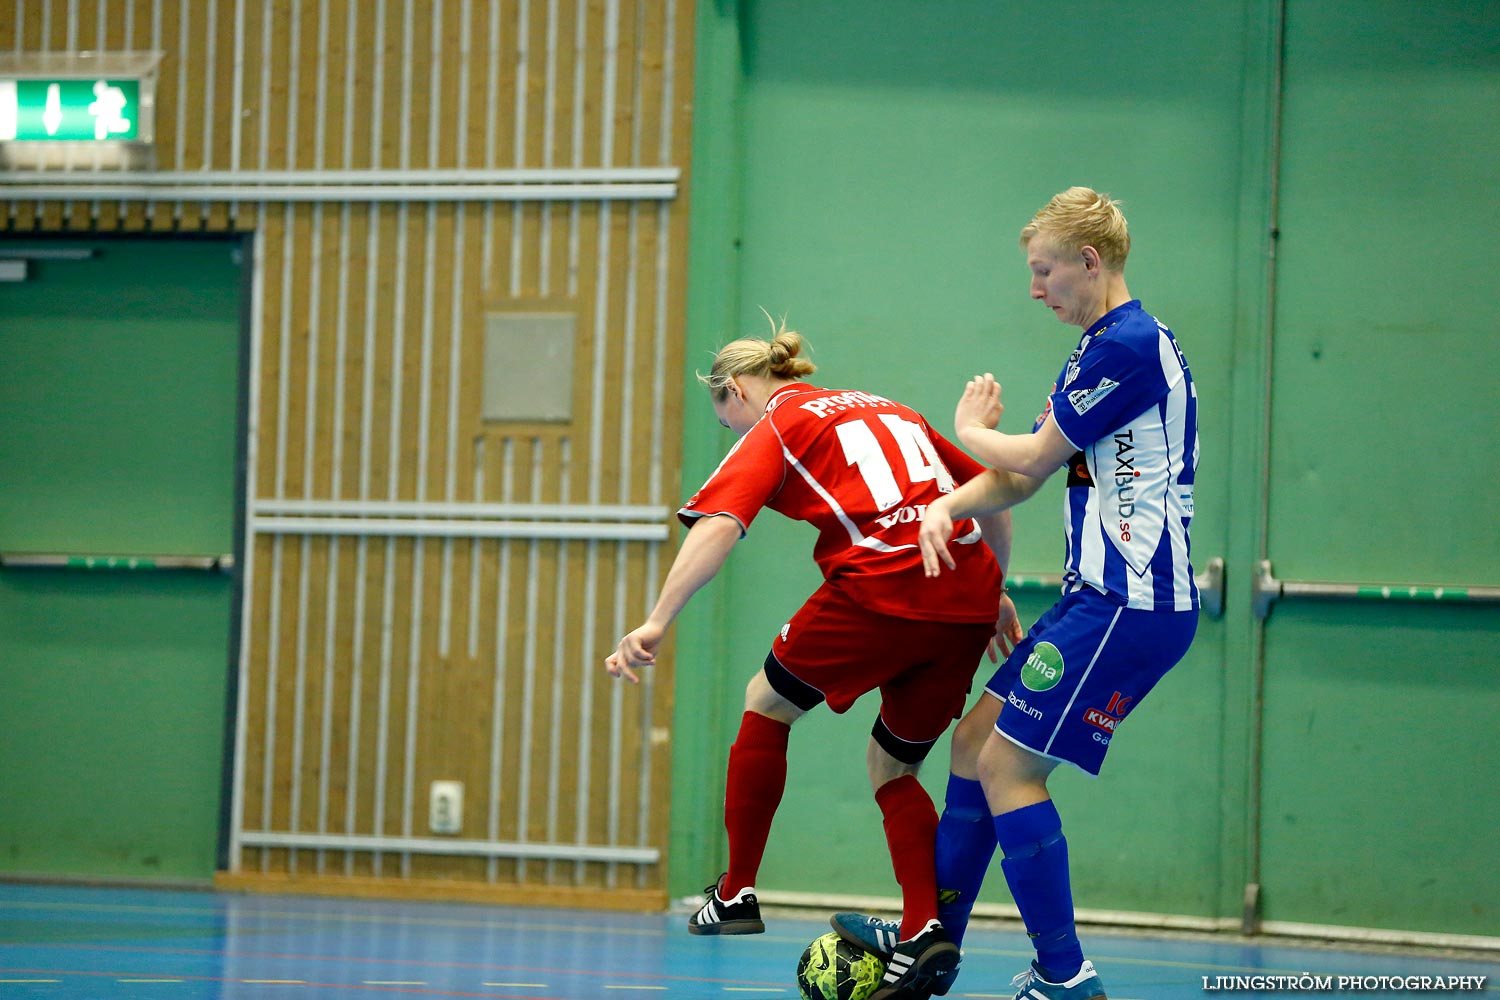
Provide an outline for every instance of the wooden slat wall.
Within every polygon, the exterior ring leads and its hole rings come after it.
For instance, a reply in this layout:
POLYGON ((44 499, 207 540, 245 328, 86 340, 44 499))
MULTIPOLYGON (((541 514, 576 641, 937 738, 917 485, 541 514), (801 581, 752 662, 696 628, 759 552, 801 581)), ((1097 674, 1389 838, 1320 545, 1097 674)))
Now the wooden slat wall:
MULTIPOLYGON (((678 481, 687 216, 682 194, 674 201, 487 202, 9 202, 0 217, 10 231, 254 231, 252 500, 285 499, 675 504, 678 481), (485 424, 479 416, 484 313, 540 303, 578 316, 573 422, 565 424, 485 424)), ((238 793, 240 830, 425 837, 429 783, 442 778, 465 784, 464 840, 666 847, 671 665, 640 689, 610 683, 599 664, 620 633, 642 617, 670 553, 654 542, 308 536, 255 532, 247 552, 238 793)), ((0 52, 161 50, 156 113, 156 167, 167 171, 687 166, 693 0, 0 0, 0 52)), ((243 847, 233 882, 369 890, 360 878, 465 892, 490 885, 532 896, 605 885, 642 904, 665 899, 662 865, 446 856, 414 853, 243 847)))

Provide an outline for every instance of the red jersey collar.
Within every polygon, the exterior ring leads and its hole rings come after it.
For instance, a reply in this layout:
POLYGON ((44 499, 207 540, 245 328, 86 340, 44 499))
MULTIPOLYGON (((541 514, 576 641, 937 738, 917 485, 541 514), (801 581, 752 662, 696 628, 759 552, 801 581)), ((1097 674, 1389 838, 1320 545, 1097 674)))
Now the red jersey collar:
POLYGON ((794 382, 778 389, 769 397, 764 412, 770 412, 783 401, 782 397, 794 392, 805 391, 816 391, 816 387, 804 382, 794 382))

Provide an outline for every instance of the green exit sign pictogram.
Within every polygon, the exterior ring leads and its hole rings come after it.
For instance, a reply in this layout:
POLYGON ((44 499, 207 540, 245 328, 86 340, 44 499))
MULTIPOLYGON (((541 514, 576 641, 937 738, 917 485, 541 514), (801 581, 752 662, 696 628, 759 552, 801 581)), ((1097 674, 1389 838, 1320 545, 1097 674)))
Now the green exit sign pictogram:
POLYGON ((141 89, 139 79, 0 79, 0 141, 35 142, 60 141, 133 141, 140 137, 141 89))

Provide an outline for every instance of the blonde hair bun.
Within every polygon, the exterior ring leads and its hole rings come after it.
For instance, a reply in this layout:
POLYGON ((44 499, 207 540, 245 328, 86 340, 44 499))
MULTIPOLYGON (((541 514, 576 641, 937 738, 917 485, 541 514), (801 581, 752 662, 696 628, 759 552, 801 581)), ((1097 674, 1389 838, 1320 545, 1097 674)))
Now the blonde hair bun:
POLYGON ((773 322, 773 338, 769 341, 757 338, 742 338, 725 345, 717 353, 708 375, 698 374, 698 379, 709 387, 715 401, 721 401, 728 395, 728 388, 735 376, 750 375, 786 380, 794 380, 815 372, 818 366, 801 355, 811 347, 798 332, 786 329, 784 319, 779 323, 773 322))

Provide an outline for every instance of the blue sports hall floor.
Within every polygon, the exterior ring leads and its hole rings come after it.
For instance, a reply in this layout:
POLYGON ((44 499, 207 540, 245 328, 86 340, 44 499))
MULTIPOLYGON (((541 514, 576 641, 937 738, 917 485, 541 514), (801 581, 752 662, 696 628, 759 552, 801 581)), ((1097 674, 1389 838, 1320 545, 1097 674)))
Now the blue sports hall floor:
MULTIPOLYGON (((253 998, 257 1000, 415 996, 566 1000, 786 998, 796 1000, 795 965, 805 944, 828 929, 817 914, 768 917, 765 935, 722 938, 690 937, 682 914, 658 915, 181 891, 0 883, 0 1000, 14 997, 104 1000, 119 998, 253 998)), ((1086 931, 1084 940, 1113 1000, 1172 1000, 1220 995, 1270 995, 1271 990, 1211 988, 1254 975, 1381 976, 1489 976, 1479 997, 1500 993, 1500 956, 1344 949, 1185 935, 1159 937, 1086 931)), ((1025 937, 1016 930, 976 926, 966 940, 963 971, 950 996, 962 1000, 1010 998, 1009 982, 1031 955, 1025 937)), ((1318 995, 1409 996, 1414 990, 1328 990, 1318 995)))

